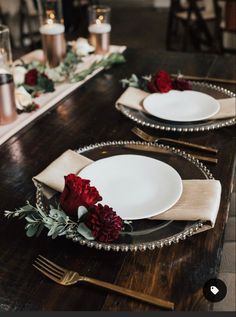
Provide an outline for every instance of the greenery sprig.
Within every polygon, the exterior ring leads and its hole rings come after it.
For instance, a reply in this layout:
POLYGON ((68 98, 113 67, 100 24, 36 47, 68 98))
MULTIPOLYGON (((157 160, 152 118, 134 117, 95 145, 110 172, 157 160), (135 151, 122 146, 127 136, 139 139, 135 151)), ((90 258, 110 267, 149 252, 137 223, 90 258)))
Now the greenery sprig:
POLYGON ((171 76, 167 71, 163 70, 158 70, 156 73, 148 75, 143 76, 135 75, 137 74, 132 74, 130 78, 125 78, 121 80, 121 81, 123 88, 130 87, 134 87, 150 93, 166 93, 173 89, 176 90, 182 91, 186 90, 190 90, 192 89, 192 85, 190 81, 185 80, 183 76, 179 76, 176 78, 171 77, 171 76))
POLYGON ((131 78, 125 78, 121 80, 122 86, 124 88, 128 87, 132 87, 141 89, 145 91, 148 91, 147 86, 147 82, 150 80, 151 76, 152 75, 146 76, 138 76, 135 74, 133 74, 129 77, 131 78))
POLYGON ((82 62, 82 61, 81 57, 77 55, 74 51, 70 50, 69 50, 66 55, 61 66, 62 69, 62 73, 67 77, 69 77, 70 73, 75 71, 77 65, 82 62))
POLYGON ((18 96, 18 103, 17 105, 18 113, 29 112, 36 110, 39 106, 31 99, 41 95, 42 94, 55 91, 55 83, 66 82, 64 81, 75 83, 83 80, 99 68, 108 68, 115 64, 124 63, 125 59, 122 53, 113 53, 98 60, 92 63, 91 66, 84 70, 79 72, 77 70, 78 64, 83 63, 83 56, 77 54, 75 50, 70 46, 68 46, 66 55, 63 61, 56 68, 49 68, 39 61, 34 61, 27 64, 21 61, 21 64, 15 65, 14 76, 15 85, 18 90, 19 87, 18 96), (26 104, 26 97, 28 101, 26 104))
POLYGON ((91 74, 96 70, 102 67, 106 69, 110 68, 112 65, 117 64, 123 63, 126 61, 122 53, 113 53, 105 57, 98 61, 96 61, 87 69, 75 74, 72 74, 70 77, 70 81, 74 83, 77 82, 84 80, 87 76, 91 74))
POLYGON ((83 221, 83 217, 88 211, 86 208, 81 206, 78 210, 77 217, 76 221, 71 219, 59 206, 56 208, 50 205, 47 213, 40 208, 40 206, 36 204, 36 207, 32 206, 28 201, 26 205, 14 211, 5 211, 4 214, 6 218, 12 218, 19 217, 20 219, 25 218, 27 223, 25 227, 26 231, 26 234, 28 237, 39 236, 43 229, 45 228, 49 229, 47 235, 52 237, 54 239, 59 236, 65 235, 69 236, 71 235, 76 236, 81 238, 83 237, 89 240, 94 240, 91 230, 87 227, 83 221))

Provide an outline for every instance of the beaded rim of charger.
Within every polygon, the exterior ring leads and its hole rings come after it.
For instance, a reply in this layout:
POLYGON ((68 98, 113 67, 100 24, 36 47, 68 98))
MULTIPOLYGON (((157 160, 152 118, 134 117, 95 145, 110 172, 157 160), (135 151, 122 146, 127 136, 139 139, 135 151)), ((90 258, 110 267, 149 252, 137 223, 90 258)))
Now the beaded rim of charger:
MULTIPOLYGON (((95 240, 94 241, 88 240, 78 235, 75 235, 73 232, 66 235, 66 239, 72 239, 73 242, 78 242, 82 245, 87 246, 91 248, 94 247, 99 250, 103 249, 107 251, 139 251, 152 250, 173 244, 185 239, 197 233, 204 225, 204 221, 200 220, 191 225, 178 233, 171 236, 167 238, 145 243, 129 244, 121 243, 123 244, 111 243, 102 243, 95 240)), ((193 156, 177 148, 155 143, 151 143, 139 141, 110 141, 106 142, 98 143, 82 147, 74 151, 81 154, 87 151, 107 146, 122 146, 128 144, 155 146, 158 148, 163 148, 170 151, 172 153, 182 157, 194 165, 205 175, 206 179, 214 179, 213 175, 207 167, 197 159, 193 156)), ((45 211, 43 200, 43 194, 41 189, 42 187, 40 183, 38 183, 36 193, 36 200, 41 209, 45 211)))
MULTIPOLYGON (((168 122, 164 125, 163 122, 156 120, 152 120, 147 117, 144 117, 143 113, 140 114, 138 111, 131 109, 121 105, 117 106, 118 110, 131 120, 143 126, 149 127, 166 131, 181 132, 197 132, 213 130, 229 126, 236 124, 236 118, 217 120, 217 122, 211 121, 213 122, 207 122, 204 124, 202 123, 189 125, 188 127, 180 127, 179 125, 175 125, 168 122)), ((212 84, 194 81, 190 82, 197 87, 204 87, 210 89, 214 91, 220 92, 226 96, 224 97, 236 97, 235 93, 222 87, 212 84)))

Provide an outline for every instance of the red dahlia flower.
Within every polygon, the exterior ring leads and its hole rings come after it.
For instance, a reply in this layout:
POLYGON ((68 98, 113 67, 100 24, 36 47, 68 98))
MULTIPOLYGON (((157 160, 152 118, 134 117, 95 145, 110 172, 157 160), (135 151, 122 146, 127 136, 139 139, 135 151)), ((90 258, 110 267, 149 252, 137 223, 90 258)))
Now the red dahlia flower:
POLYGON ((160 71, 153 75, 151 79, 147 84, 147 88, 153 93, 158 92, 165 93, 173 89, 172 85, 172 81, 170 76, 166 71, 162 70, 160 70, 160 71))
POLYGON ((111 242, 117 239, 118 239, 120 232, 122 228, 122 220, 116 213, 113 209, 108 206, 107 205, 103 206, 100 204, 96 205, 94 205, 89 211, 87 220, 86 225, 90 228, 95 239, 102 242, 111 242))
POLYGON ((184 79, 180 78, 177 78, 172 81, 172 83, 173 89, 182 91, 185 90, 191 90, 192 88, 192 86, 190 82, 184 79))
POLYGON ((90 186, 90 181, 79 177, 74 174, 70 174, 67 176, 65 176, 65 186, 63 191, 60 197, 60 203, 63 210, 67 213, 71 215, 75 215, 77 213, 78 207, 83 206, 87 207, 92 206, 98 202, 102 200, 102 198, 97 190, 94 186, 90 186))

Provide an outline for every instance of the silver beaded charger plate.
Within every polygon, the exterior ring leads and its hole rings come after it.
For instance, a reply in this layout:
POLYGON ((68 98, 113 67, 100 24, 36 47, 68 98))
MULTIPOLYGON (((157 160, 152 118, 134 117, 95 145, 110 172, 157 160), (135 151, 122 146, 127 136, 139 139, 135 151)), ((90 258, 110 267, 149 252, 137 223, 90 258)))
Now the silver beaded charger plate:
MULTIPOLYGON (((66 238, 85 246, 92 247, 99 249, 118 251, 124 251, 151 250, 176 243, 204 230, 204 226, 208 226, 205 222, 200 220, 196 221, 174 221, 156 220, 142 219, 124 223, 124 226, 118 240, 111 243, 103 243, 95 240, 91 241, 84 238, 75 231, 67 234, 66 238)), ((180 175, 182 179, 214 179, 207 167, 196 159, 191 155, 177 148, 151 143, 136 141, 110 141, 91 145, 83 147, 74 151, 95 161, 100 159, 116 155, 129 154, 137 154, 147 156, 165 162, 174 168, 180 175), (154 146, 161 151, 157 153, 145 151, 147 145, 154 146), (144 151, 130 149, 125 146, 134 144, 144 148, 144 151)), ((59 197, 59 193, 49 200, 44 196, 40 185, 38 185, 36 196, 37 203, 46 212, 49 205, 58 205, 59 197)))
MULTIPOLYGON (((127 117, 133 121, 141 125, 153 128, 167 131, 180 132, 192 132, 207 131, 225 127, 230 126, 236 124, 236 117, 224 119, 211 119, 202 121, 192 122, 178 122, 163 120, 146 113, 129 108, 123 105, 119 105, 118 110, 127 117)), ((221 99, 231 97, 235 97, 236 94, 228 90, 218 86, 202 82, 192 81, 192 90, 200 92, 210 95, 216 99, 221 99)))

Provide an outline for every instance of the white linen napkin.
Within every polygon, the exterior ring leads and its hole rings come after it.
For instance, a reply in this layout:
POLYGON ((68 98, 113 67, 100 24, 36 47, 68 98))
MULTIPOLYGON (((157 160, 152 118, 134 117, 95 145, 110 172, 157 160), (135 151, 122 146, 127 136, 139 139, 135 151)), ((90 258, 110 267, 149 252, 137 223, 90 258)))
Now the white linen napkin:
MULTIPOLYGON (((124 92, 118 99, 116 102, 116 107, 119 111, 119 106, 122 105, 141 111, 146 112, 142 105, 143 100, 150 94, 142 90, 132 87, 128 87, 124 92)), ((225 119, 236 116, 236 98, 235 97, 231 98, 217 99, 220 104, 220 110, 213 116, 209 119, 225 119)))
MULTIPOLYGON (((196 179, 192 180, 183 180, 183 192, 178 202, 167 211, 149 219, 160 220, 184 220, 189 221, 202 220, 207 222, 208 229, 214 227, 219 207, 221 195, 221 183, 217 180, 199 180, 196 179)), ((62 192, 64 187, 64 176, 70 173, 78 174, 84 167, 93 162, 93 161, 71 150, 67 150, 40 173, 33 178, 34 183, 40 182, 43 186, 47 185, 43 189, 46 195, 52 194, 52 192, 48 191, 49 188, 57 191, 62 192)))

